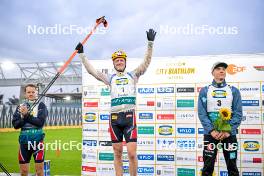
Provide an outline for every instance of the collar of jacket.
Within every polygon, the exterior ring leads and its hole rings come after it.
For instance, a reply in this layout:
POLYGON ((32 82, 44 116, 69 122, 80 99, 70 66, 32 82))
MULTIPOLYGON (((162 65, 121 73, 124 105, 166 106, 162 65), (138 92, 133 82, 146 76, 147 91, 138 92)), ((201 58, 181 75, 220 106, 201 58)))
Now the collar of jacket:
POLYGON ((227 85, 225 80, 222 81, 224 82, 218 83, 214 80, 213 80, 212 84, 214 87, 221 88, 226 86, 227 85))

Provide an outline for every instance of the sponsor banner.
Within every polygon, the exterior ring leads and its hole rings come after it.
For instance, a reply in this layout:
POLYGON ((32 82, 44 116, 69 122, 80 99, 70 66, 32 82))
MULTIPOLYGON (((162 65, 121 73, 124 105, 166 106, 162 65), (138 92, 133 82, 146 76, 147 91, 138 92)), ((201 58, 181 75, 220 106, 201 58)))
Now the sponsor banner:
POLYGON ((194 99, 176 99, 176 109, 194 109, 194 99))
POLYGON ((157 128, 156 135, 158 137, 174 137, 175 135, 175 125, 173 124, 156 124, 156 130, 157 128))
POLYGON ((137 151, 137 156, 139 165, 147 164, 152 165, 153 165, 153 163, 155 160, 155 152, 153 151, 137 151))
POLYGON ((110 116, 109 112, 100 112, 99 115, 99 122, 102 123, 109 123, 110 116))
POLYGON ((96 164, 97 160, 97 151, 95 150, 83 150, 82 153, 82 161, 85 162, 95 162, 96 164))
POLYGON ((85 85, 87 86, 83 86, 82 90, 83 88, 82 98, 98 98, 100 95, 100 93, 97 86, 89 85, 85 85))
POLYGON ((262 153, 262 140, 260 139, 241 139, 241 151, 247 153, 262 153))
POLYGON ((175 116, 174 111, 156 111, 156 123, 169 123, 174 124, 175 122, 175 116))
POLYGON ((95 112, 83 112, 83 117, 82 115, 83 119, 83 123, 85 124, 86 123, 98 123, 98 117, 97 119, 98 114, 95 112))
POLYGON ((175 169, 174 165, 157 165, 156 168, 156 175, 159 176, 174 176, 175 174, 175 169))
POLYGON ((173 96, 175 92, 175 87, 173 86, 168 86, 166 87, 158 87, 156 88, 157 92, 157 96, 166 95, 168 95, 173 96))
POLYGON ((261 124, 261 111, 244 111, 243 113, 242 124, 241 122, 242 126, 244 124, 261 124))
POLYGON ((108 86, 106 87, 101 88, 100 94, 102 97, 109 96, 110 96, 110 92, 111 94, 110 89, 108 86))
POLYGON ((168 152, 170 151, 165 152, 157 151, 156 154, 156 163, 159 164, 167 164, 167 165, 171 164, 175 164, 175 152, 168 152))
POLYGON ((141 137, 145 137, 143 136, 147 137, 154 136, 155 134, 155 126, 147 124, 138 124, 137 128, 138 136, 141 137))
POLYGON ((143 138, 138 138, 137 141, 138 151, 146 151, 144 150, 154 151, 155 149, 155 139, 153 138, 145 138, 141 137, 143 138))
POLYGON ((196 129, 192 126, 194 125, 186 124, 176 124, 176 136, 181 137, 195 137, 196 133, 196 129))
POLYGON ((109 124, 99 124, 99 132, 98 130, 99 137, 110 137, 109 128, 109 124))
POLYGON ((194 138, 177 138, 176 141, 176 146, 178 151, 192 151, 196 150, 196 139, 194 138))
POLYGON ((166 151, 164 150, 169 151, 175 151, 176 147, 175 149, 175 139, 173 138, 157 138, 156 141, 156 150, 161 150, 166 151))
POLYGON ((148 98, 143 98, 137 97, 136 102, 137 100, 137 110, 142 111, 147 111, 151 110, 149 111, 154 111, 155 109, 155 98, 150 98, 152 97, 148 98))
POLYGON ((195 85, 196 84, 176 84, 176 96, 179 97, 179 96, 182 97, 180 96, 185 97, 194 97, 195 95, 196 90, 195 85))
POLYGON ((114 160, 114 154, 112 153, 107 152, 103 151, 101 151, 100 153, 99 151, 98 158, 99 162, 111 162, 111 164, 114 160))
POLYGON ((156 98, 156 110, 175 110, 175 98, 173 97, 165 97, 161 98, 156 98))
POLYGON ((96 163, 82 163, 82 168, 81 166, 82 170, 82 175, 89 175, 93 176, 96 175, 97 170, 97 166, 96 163))
POLYGON ((196 112, 194 111, 176 111, 176 121, 177 125, 179 123, 190 123, 195 124, 196 122, 196 112))
POLYGON ((241 125, 240 128, 240 135, 241 133, 240 137, 243 138, 260 138, 258 139, 262 138, 262 126, 260 125, 241 125))
POLYGON ((115 176, 114 164, 109 164, 103 163, 105 164, 98 164, 97 170, 100 175, 115 176))
POLYGON ((137 123, 154 123, 155 121, 155 112, 140 111, 138 112, 136 118, 137 116, 137 123))
POLYGON ((196 152, 176 152, 176 161, 177 165, 196 165, 196 152))
POLYGON ((195 172, 196 172, 195 168, 177 168, 177 176, 195 176, 195 172))
POLYGON ((145 96, 150 96, 148 95, 155 96, 155 88, 153 87, 138 87, 137 90, 138 95, 145 96))
POLYGON ((259 97, 260 95, 260 84, 258 83, 239 83, 239 90, 241 94, 242 97, 259 97))
POLYGON ((83 126, 82 131, 83 136, 97 137, 98 135, 98 125, 96 124, 85 124, 84 122, 83 126))
POLYGON ((111 99, 110 98, 102 97, 99 102, 100 104, 99 105, 100 111, 106 111, 110 112, 111 106, 111 99))
POLYGON ((248 98, 243 98, 242 101, 243 110, 245 111, 246 110, 260 110, 260 100, 258 99, 250 99, 247 97, 248 98))
POLYGON ((140 165, 138 168, 137 173, 138 171, 138 176, 144 176, 142 175, 146 176, 150 176, 154 175, 155 171, 155 167, 150 165, 140 165))
POLYGON ((250 154, 242 153, 241 156, 241 167, 250 167, 259 168, 263 168, 263 154, 250 154))

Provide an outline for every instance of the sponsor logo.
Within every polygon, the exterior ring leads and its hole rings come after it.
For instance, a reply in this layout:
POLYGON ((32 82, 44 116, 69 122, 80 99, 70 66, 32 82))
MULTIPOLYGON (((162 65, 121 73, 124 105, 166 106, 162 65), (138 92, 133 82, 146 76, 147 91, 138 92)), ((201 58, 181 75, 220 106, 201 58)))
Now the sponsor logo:
POLYGON ((196 161, 196 158, 185 157, 181 157, 180 156, 176 157, 176 160, 179 161, 196 161))
POLYGON ((100 114, 100 120, 109 120, 110 116, 109 114, 100 114))
POLYGON ((254 134, 252 135, 257 134, 261 134, 261 129, 241 129, 241 134, 254 134))
POLYGON ((244 66, 237 66, 233 64, 229 64, 226 70, 228 74, 233 75, 240 72, 244 72, 246 69, 246 67, 244 66))
POLYGON ((177 128, 177 132, 180 134, 195 134, 195 128, 177 128))
POLYGON ((94 122, 96 119, 96 114, 91 112, 87 112, 89 113, 85 113, 84 117, 83 117, 85 122, 94 122))
POLYGON ((157 161, 174 161, 175 160, 174 155, 165 155, 157 154, 157 161))
POLYGON ((150 140, 144 140, 138 139, 137 144, 141 146, 153 146, 154 145, 154 141, 150 140))
POLYGON ((143 173, 148 174, 154 174, 154 167, 138 167, 138 172, 139 174, 143 173))
POLYGON ((245 141, 243 145, 244 150, 247 151, 259 151, 260 145, 258 141, 245 141))
POLYGON ((193 139, 178 139, 177 142, 177 147, 180 149, 188 149, 193 148, 191 149, 195 148, 195 140, 193 139))
POLYGON ((83 146, 97 146, 97 140, 83 140, 83 146))
POLYGON ((83 132, 95 132, 99 131, 95 128, 93 129, 89 128, 85 129, 83 127, 83 132))
POLYGON ((241 91, 246 91, 244 92, 248 91, 246 92, 255 91, 259 91, 259 88, 257 87, 250 88, 246 87, 238 89, 241 91))
POLYGON ((220 171, 220 176, 228 176, 228 172, 226 171, 220 171))
POLYGON ((242 160, 242 163, 262 163, 262 158, 252 158, 252 160, 247 160, 249 159, 242 160))
POLYGON ((99 160, 108 161, 113 161, 114 159, 114 154, 112 153, 99 153, 99 160))
POLYGON ((161 126, 160 126, 158 130, 160 136, 161 135, 168 136, 168 135, 172 135, 173 131, 173 129, 171 125, 163 125, 161 126))
POLYGON ((126 173, 124 174, 129 173, 129 167, 127 166, 123 166, 123 173, 126 173))
POLYGON ((84 102, 84 107, 98 107, 98 102, 84 102))
POLYGON ((154 106, 155 105, 154 101, 147 101, 147 106, 154 106))
POLYGON ((138 159, 139 160, 154 160, 154 155, 152 154, 139 154, 137 155, 138 159))
POLYGON ((177 93, 193 93, 194 91, 194 87, 181 87, 177 88, 177 93))
POLYGON ((260 71, 264 71, 264 66, 253 66, 256 70, 260 71))
POLYGON ((259 106, 259 100, 242 100, 242 106, 259 106))
POLYGON ((177 107, 180 108, 187 108, 194 107, 194 100, 192 99, 178 99, 177 102, 177 107))
POLYGON ((212 95, 213 98, 226 98, 227 94, 228 93, 224 90, 213 90, 212 95))
POLYGON ((167 139, 163 138, 165 139, 157 139, 157 143, 158 145, 162 145, 167 146, 175 143, 174 139, 167 139))
POLYGON ((204 129, 202 128, 198 128, 198 134, 204 134, 204 129))
POLYGON ((158 168, 157 169, 157 175, 168 176, 175 175, 174 169, 175 171, 174 167, 162 165, 158 168))
POLYGON ((178 119, 188 119, 186 120, 190 119, 194 119, 195 114, 193 113, 192 115, 191 113, 177 112, 176 117, 178 119))
POLYGON ((175 117, 174 114, 157 114, 157 119, 160 120, 174 120, 175 117))
POLYGON ((96 172, 96 167, 86 166, 82 166, 82 171, 91 172, 96 172))
POLYGON ((195 169, 181 168, 177 168, 177 176, 195 176, 195 169))
POLYGON ((161 93, 159 94, 166 93, 174 93, 174 87, 161 87, 157 88, 157 93, 161 93))
POLYGON ((139 126, 138 129, 138 134, 154 134, 154 126, 139 126))
POLYGON ((127 85, 129 81, 127 78, 120 78, 115 80, 116 85, 127 85))
POLYGON ((149 120, 153 119, 153 113, 139 113, 139 119, 144 120, 149 120))
POLYGON ((84 159, 88 159, 95 160, 96 158, 96 153, 93 154, 89 153, 92 151, 88 151, 90 152, 85 153, 82 154, 82 158, 84 159))
POLYGON ((261 176, 261 172, 242 172, 242 176, 261 176))
POLYGON ((141 94, 154 94, 154 88, 138 88, 138 93, 141 94))
POLYGON ((112 146, 112 142, 110 141, 99 141, 99 146, 112 146))
POLYGON ((110 89, 108 88, 102 88, 101 91, 101 96, 110 96, 110 89))

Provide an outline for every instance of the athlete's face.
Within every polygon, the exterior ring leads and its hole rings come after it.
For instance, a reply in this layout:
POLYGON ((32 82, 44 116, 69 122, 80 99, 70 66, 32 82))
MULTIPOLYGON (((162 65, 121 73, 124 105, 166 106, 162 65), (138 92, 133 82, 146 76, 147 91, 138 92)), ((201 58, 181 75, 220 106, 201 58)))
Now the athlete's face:
POLYGON ((113 61, 114 67, 117 71, 122 72, 125 70, 126 64, 126 60, 123 58, 117 58, 113 61))
POLYGON ((32 101, 36 100, 37 95, 37 91, 35 87, 32 87, 28 86, 25 91, 25 98, 32 101))
POLYGON ((218 67, 214 69, 212 73, 213 77, 214 75, 214 80, 217 82, 221 82, 225 79, 226 75, 226 69, 223 67, 218 67))

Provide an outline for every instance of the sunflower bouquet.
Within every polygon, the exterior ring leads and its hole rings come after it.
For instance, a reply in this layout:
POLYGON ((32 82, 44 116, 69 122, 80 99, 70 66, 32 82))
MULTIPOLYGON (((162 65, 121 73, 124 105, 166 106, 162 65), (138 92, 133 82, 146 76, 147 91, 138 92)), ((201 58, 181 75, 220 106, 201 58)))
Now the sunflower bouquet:
POLYGON ((217 119, 214 123, 214 127, 217 131, 221 132, 222 131, 227 132, 231 132, 231 127, 229 123, 228 122, 231 118, 231 110, 228 108, 222 108, 219 110, 219 114, 220 118, 217 119))

